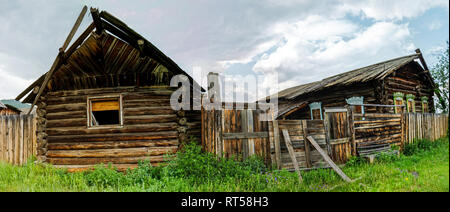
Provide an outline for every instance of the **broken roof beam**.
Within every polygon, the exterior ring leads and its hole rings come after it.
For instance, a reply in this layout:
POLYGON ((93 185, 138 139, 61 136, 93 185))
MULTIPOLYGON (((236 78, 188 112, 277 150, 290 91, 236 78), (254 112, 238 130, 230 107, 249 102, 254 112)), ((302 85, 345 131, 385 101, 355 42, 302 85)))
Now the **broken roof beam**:
POLYGON ((87 6, 84 6, 74 25, 71 30, 63 45, 60 49, 60 51, 65 51, 76 32, 81 24, 82 21, 87 11, 87 6))
POLYGON ((87 6, 84 6, 69 34, 65 41, 63 45, 59 50, 59 53, 54 61, 52 66, 45 76, 45 78, 39 89, 39 90, 32 104, 28 113, 29 114, 30 114, 34 106, 36 105, 37 101, 45 89, 46 86, 54 72, 56 70, 62 65, 65 60, 66 56, 64 51, 65 51, 67 47, 70 43, 72 39, 79 27, 85 15, 87 10, 87 6))
POLYGON ((98 9, 96 8, 91 8, 90 10, 92 18, 93 18, 93 20, 96 30, 97 28, 96 32, 97 34, 101 34, 104 29, 103 24, 103 22, 101 20, 98 9))
POLYGON ((42 82, 43 79, 44 81, 45 75, 45 74, 40 77, 28 87, 14 99, 17 101, 21 101, 19 100, 21 99, 32 90, 42 82))

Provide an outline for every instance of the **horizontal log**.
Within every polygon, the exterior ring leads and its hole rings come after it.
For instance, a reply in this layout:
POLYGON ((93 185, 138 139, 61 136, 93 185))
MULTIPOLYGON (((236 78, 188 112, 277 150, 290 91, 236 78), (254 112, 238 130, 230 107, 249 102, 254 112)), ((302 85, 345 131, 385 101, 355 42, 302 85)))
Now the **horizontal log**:
POLYGON ((86 127, 87 125, 87 119, 85 118, 74 118, 70 119, 49 119, 47 122, 47 126, 48 128, 63 127, 86 127))
POLYGON ((144 124, 149 123, 157 123, 176 122, 177 120, 177 116, 174 114, 170 114, 172 115, 151 115, 131 116, 125 116, 124 119, 124 125, 144 124))
POLYGON ((155 87, 151 86, 145 87, 123 86, 119 87, 101 88, 75 90, 50 92, 48 94, 49 97, 54 97, 52 96, 59 97, 71 96, 90 95, 96 94, 119 93, 128 93, 126 92, 135 93, 144 93, 156 95, 171 95, 171 93, 177 88, 173 88, 168 86, 161 86, 155 87))
POLYGON ((169 139, 178 138, 178 131, 165 131, 163 132, 155 132, 133 133, 121 133, 119 137, 118 134, 99 134, 77 135, 68 135, 48 136, 47 140, 49 143, 53 142, 57 143, 64 142, 91 142, 114 141, 119 141, 142 140, 148 140, 169 139))
POLYGON ((113 158, 128 157, 152 156, 156 156, 175 153, 179 147, 142 147, 140 148, 135 148, 113 149, 107 149, 85 150, 48 150, 47 155, 48 158, 100 158, 109 157, 113 158))
POLYGON ((69 127, 51 128, 47 128, 46 131, 49 136, 60 135, 74 135, 97 134, 121 133, 147 132, 151 132, 170 131, 175 130, 179 126, 175 123, 152 123, 154 124, 131 125, 119 127, 95 127, 91 128, 69 127))
POLYGON ((379 120, 381 119, 369 120, 356 120, 355 119, 354 124, 368 124, 377 123, 394 122, 399 122, 402 120, 399 118, 395 118, 397 119, 385 119, 379 120))
POLYGON ((47 112, 47 119, 52 120, 64 119, 81 118, 85 118, 88 116, 86 115, 87 111, 85 110, 81 110, 75 111, 77 110, 70 110, 72 111, 56 112, 47 112))
MULTIPOLYGON (((98 165, 54 165, 55 168, 64 169, 68 171, 69 172, 81 172, 91 170, 92 170, 98 165)), ((129 169, 133 169, 138 167, 138 164, 106 164, 105 167, 109 167, 110 165, 119 171, 126 171, 129 169)), ((151 164, 154 165, 159 165, 157 164, 151 164)))
POLYGON ((401 118, 401 114, 396 114, 380 113, 364 113, 366 114, 355 113, 354 116, 357 117, 364 117, 373 118, 371 117, 376 118, 401 118))
POLYGON ((364 130, 378 128, 388 128, 397 127, 401 127, 400 123, 395 122, 393 123, 386 123, 380 124, 369 126, 365 126, 355 127, 355 130, 364 130))
POLYGON ((242 139, 259 138, 267 138, 269 137, 269 133, 267 132, 247 132, 243 133, 222 133, 223 139, 242 139))
POLYGON ((101 149, 124 148, 147 147, 154 147, 177 146, 179 145, 178 139, 162 139, 160 140, 145 140, 123 141, 119 141, 97 142, 72 142, 50 143, 48 145, 48 150, 72 150, 95 149, 101 149))
POLYGON ((130 108, 124 108, 123 112, 124 114, 124 116, 128 116, 147 115, 165 115, 176 114, 176 110, 175 112, 170 106, 166 106, 162 107, 150 107, 130 108))
POLYGON ((143 107, 166 106, 170 106, 170 99, 168 98, 166 99, 146 99, 128 100, 124 101, 124 107, 126 108, 143 107))
POLYGON ((71 104, 82 103, 87 101, 87 96, 73 96, 67 97, 53 96, 49 96, 46 102, 48 107, 49 106, 64 104, 71 104))
POLYGON ((400 138, 401 136, 401 134, 391 134, 387 135, 381 136, 365 137, 361 139, 356 139, 355 141, 356 143, 369 142, 373 142, 382 140, 391 139, 400 138))
POLYGON ((55 165, 85 165, 106 164, 110 164, 108 163, 117 164, 136 164, 142 161, 148 161, 152 164, 166 162, 170 161, 170 157, 164 156, 145 156, 143 157, 132 157, 110 158, 48 158, 47 157, 46 162, 55 165))
POLYGON ((52 113, 65 112, 84 111, 86 114, 86 108, 87 104, 85 100, 84 102, 79 103, 63 104, 59 104, 49 105, 46 107, 47 113, 52 113))

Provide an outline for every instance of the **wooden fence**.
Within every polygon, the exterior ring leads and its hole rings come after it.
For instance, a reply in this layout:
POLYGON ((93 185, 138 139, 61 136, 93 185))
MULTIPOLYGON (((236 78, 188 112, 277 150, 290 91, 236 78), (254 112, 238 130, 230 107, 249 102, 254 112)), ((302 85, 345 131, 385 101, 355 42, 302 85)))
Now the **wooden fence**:
POLYGON ((416 139, 422 139, 435 140, 445 136, 447 132, 449 125, 448 114, 414 113, 405 114, 405 133, 406 131, 405 139, 405 143, 412 143, 416 139))
POLYGON ((221 156, 229 157, 234 156, 238 158, 245 159, 255 154, 263 158, 268 165, 271 159, 270 157, 269 126, 268 121, 260 121, 260 114, 268 111, 264 111, 257 109, 248 109, 247 103, 243 109, 235 109, 236 104, 230 109, 225 107, 226 103, 224 103, 221 110, 207 110, 202 107, 202 145, 205 151, 221 156))
POLYGON ((272 163, 279 168, 294 169, 294 163, 297 163, 300 169, 311 169, 327 166, 324 159, 316 149, 312 148, 306 138, 311 135, 335 163, 343 164, 353 155, 373 155, 374 153, 390 149, 392 145, 403 147, 405 143, 410 143, 417 139, 424 139, 435 140, 446 135, 448 127, 448 114, 431 114, 409 113, 398 114, 384 113, 354 113, 354 107, 344 108, 325 108, 324 120, 288 120, 260 121, 257 115, 263 111, 251 110, 224 109, 217 111, 202 111, 202 145, 206 151, 229 157, 233 155, 243 159, 251 155, 256 154, 264 158, 267 164, 272 163), (289 142, 285 141, 283 130, 287 130, 286 134, 289 138, 289 142), (287 144, 292 146, 290 152, 287 144))
POLYGON ((37 144, 36 133, 36 120, 33 115, 9 115, 5 116, 0 116, 0 160, 14 165, 20 165, 25 164, 30 157, 36 154, 37 144))

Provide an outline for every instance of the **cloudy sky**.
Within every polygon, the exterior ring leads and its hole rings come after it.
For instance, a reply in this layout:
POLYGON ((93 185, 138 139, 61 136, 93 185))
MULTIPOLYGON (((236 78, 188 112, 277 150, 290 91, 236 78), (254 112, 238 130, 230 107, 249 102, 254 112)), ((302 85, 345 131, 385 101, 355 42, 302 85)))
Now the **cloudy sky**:
MULTIPOLYGON (((380 0, 281 0, 233 0, 229 1, 211 0, 138 0, 133 1, 105 0, 85 1, 35 0, 0 0, 0 99, 13 98, 37 78, 48 70, 84 4, 106 10, 118 17, 158 47, 190 74, 195 67, 201 67, 203 71, 215 71, 230 75, 265 74, 278 73, 279 89, 319 80, 326 77, 385 60, 413 53, 416 48, 421 49, 430 67, 436 62, 435 54, 442 49, 449 37, 449 0, 408 0, 402 1, 380 0)), ((93 19, 87 15, 81 28, 85 28, 93 19)))

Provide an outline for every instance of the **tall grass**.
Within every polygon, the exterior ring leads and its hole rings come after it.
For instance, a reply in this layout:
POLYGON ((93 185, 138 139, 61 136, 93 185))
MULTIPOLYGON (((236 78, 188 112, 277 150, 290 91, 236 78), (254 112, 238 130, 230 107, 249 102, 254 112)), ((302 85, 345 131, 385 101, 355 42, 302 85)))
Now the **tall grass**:
POLYGON ((352 183, 345 183, 332 169, 320 169, 302 173, 304 179, 303 183, 299 183, 296 174, 283 170, 268 170, 257 156, 243 162, 232 159, 219 159, 208 153, 202 153, 200 147, 194 144, 188 144, 166 166, 154 167, 145 161, 139 163, 138 168, 124 172, 117 172, 113 167, 97 166, 95 170, 78 173, 69 173, 64 170, 54 168, 50 165, 30 163, 20 167, 0 163, 0 191, 195 191, 311 191, 315 192, 336 191, 449 191, 449 142, 447 137, 434 142, 420 141, 405 147, 405 154, 398 157, 383 156, 373 164, 369 164, 361 158, 354 158, 342 169, 351 179, 358 179, 352 183))

